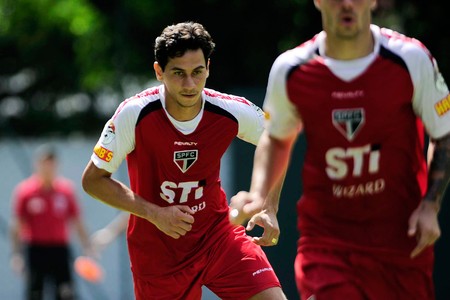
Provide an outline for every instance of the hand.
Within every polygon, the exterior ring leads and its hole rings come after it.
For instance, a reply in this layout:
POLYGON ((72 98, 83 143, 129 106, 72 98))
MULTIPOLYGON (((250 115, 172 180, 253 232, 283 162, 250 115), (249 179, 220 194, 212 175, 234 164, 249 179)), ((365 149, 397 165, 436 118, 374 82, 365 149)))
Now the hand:
POLYGON ((425 248, 434 244, 441 234, 437 216, 438 211, 434 202, 423 200, 419 206, 412 214, 409 221, 408 237, 416 236, 417 241, 417 245, 411 253, 411 258, 413 258, 420 254, 425 248))
POLYGON ((100 254, 115 238, 114 234, 107 228, 103 228, 94 232, 90 237, 90 242, 92 246, 93 250, 96 254, 96 256, 100 254))
POLYGON ((255 244, 262 246, 273 246, 277 244, 279 239, 280 231, 278 222, 275 214, 264 210, 254 215, 251 219, 250 219, 246 228, 247 231, 251 231, 256 224, 264 229, 263 233, 261 237, 253 237, 252 240, 255 244))
POLYGON ((88 244, 87 245, 83 245, 83 255, 95 259, 100 259, 101 257, 101 252, 106 245, 104 245, 94 244, 94 242, 91 237, 88 244))
POLYGON ((24 273, 25 267, 25 262, 23 257, 24 256, 18 253, 14 253, 11 257, 10 262, 10 266, 14 273, 18 274, 16 275, 21 275, 24 273))
POLYGON ((242 225, 249 219, 258 211, 260 210, 262 205, 263 201, 254 194, 249 194, 251 193, 245 191, 241 191, 230 199, 229 221, 234 225, 242 225))
POLYGON ((156 220, 153 222, 156 227, 167 235, 175 239, 177 239, 184 235, 192 229, 192 225, 194 222, 194 218, 193 216, 195 212, 187 206, 177 205, 173 205, 175 206, 161 207, 160 208, 156 216, 156 220))

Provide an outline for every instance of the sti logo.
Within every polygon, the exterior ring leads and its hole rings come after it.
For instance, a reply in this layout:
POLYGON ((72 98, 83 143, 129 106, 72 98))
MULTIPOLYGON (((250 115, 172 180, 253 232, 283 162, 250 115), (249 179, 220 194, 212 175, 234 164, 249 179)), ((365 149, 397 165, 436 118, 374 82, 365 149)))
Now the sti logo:
POLYGON ((333 124, 337 130, 343 134, 349 141, 352 141, 365 122, 365 113, 363 108, 356 108, 352 109, 337 109, 332 111, 332 120, 333 124))
POLYGON ((198 150, 186 150, 184 151, 175 151, 174 154, 174 161, 180 170, 184 173, 193 165, 198 158, 198 150))

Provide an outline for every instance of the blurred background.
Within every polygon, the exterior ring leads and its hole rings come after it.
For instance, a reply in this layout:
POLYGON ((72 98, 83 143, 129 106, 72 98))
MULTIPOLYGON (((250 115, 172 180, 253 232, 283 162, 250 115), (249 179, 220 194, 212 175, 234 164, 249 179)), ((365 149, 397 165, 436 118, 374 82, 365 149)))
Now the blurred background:
MULTIPOLYGON (((273 60, 283 51, 293 47, 310 38, 321 29, 320 15, 313 6, 313 0, 278 0, 274 1, 238 0, 126 0, 0 0, 0 189, 2 193, 0 204, 0 261, 4 267, 0 269, 0 299, 22 299, 22 280, 13 274, 8 267, 10 247, 7 235, 11 212, 10 198, 14 185, 32 173, 30 154, 39 142, 54 141, 61 153, 61 173, 76 182, 85 220, 91 232, 101 228, 116 215, 117 211, 91 199, 81 189, 80 177, 94 145, 106 120, 111 116, 120 101, 156 83, 153 71, 153 41, 166 25, 188 20, 201 22, 211 34, 216 44, 216 50, 212 57, 210 75, 207 86, 220 91, 244 96, 262 106, 268 74, 273 60)), ((379 0, 379 7, 375 14, 374 23, 392 28, 422 41, 438 61, 441 70, 448 83, 450 76, 450 43, 446 12, 436 1, 406 0, 379 0)), ((282 233, 280 245, 265 249, 279 276, 289 299, 299 299, 294 283, 293 265, 296 249, 295 203, 301 193, 299 173, 304 142, 301 137, 297 144, 283 192, 279 216, 282 233)), ((124 236, 103 252, 101 261, 108 271, 104 283, 94 286, 78 279, 80 299, 119 300, 132 299, 132 287, 124 236)), ((224 158, 223 180, 228 196, 249 187, 254 147, 236 140, 224 158)), ((438 300, 450 300, 449 214, 446 201, 440 215, 443 235, 436 245, 436 259, 435 280, 438 300)), ((126 181, 126 169, 115 175, 126 181)), ((216 299, 206 291, 204 299, 216 299)))

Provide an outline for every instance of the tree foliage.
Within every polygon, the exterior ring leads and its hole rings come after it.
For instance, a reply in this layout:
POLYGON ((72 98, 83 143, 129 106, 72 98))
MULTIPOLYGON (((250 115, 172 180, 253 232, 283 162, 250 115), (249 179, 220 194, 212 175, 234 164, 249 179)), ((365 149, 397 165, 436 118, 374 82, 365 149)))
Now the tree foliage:
MULTIPOLYGON (((212 58, 209 87, 225 91, 233 87, 265 87, 271 64, 278 54, 303 42, 321 29, 320 16, 314 7, 312 0, 279 0, 275 1, 239 0, 167 0, 163 1, 147 0, 89 0, 0 0, 0 130, 0 135, 11 133, 26 135, 83 133, 96 132, 119 101, 148 84, 154 77, 153 68, 153 41, 166 25, 188 20, 201 22, 212 35, 217 46, 212 58)), ((407 33, 422 40, 437 58, 444 74, 448 79, 450 64, 449 59, 450 41, 440 33, 439 28, 445 28, 443 10, 417 1, 399 1, 392 7, 384 8, 386 12, 395 13, 407 33)), ((379 20, 389 20, 381 12, 379 20)))

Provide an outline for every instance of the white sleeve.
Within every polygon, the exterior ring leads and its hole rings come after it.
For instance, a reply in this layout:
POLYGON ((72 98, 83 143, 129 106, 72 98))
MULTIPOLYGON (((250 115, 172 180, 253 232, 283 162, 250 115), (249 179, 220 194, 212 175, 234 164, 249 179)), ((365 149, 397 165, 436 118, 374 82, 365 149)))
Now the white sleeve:
POLYGON ((134 150, 135 144, 135 127, 138 115, 140 110, 138 106, 132 105, 128 102, 123 102, 118 108, 112 118, 107 122, 99 139, 94 149, 91 159, 96 166, 113 174, 119 167, 122 162, 130 152, 134 150))
POLYGON ((261 108, 256 105, 250 101, 247 100, 247 104, 240 103, 241 107, 238 115, 239 129, 237 137, 247 142, 251 143, 255 145, 257 144, 262 133, 264 129, 264 113, 261 108))
POLYGON ((287 77, 292 65, 289 61, 289 51, 282 54, 277 58, 272 66, 269 76, 267 88, 263 108, 267 115, 266 119, 267 121, 265 126, 271 136, 282 139, 301 130, 302 126, 301 120, 295 107, 290 101, 287 94, 287 77))
POLYGON ((450 97, 448 88, 438 68, 436 61, 424 48, 417 47, 412 50, 410 56, 408 54, 410 71, 413 81, 414 86, 413 107, 414 111, 421 119, 430 137, 437 139, 445 135, 450 132, 450 97))

